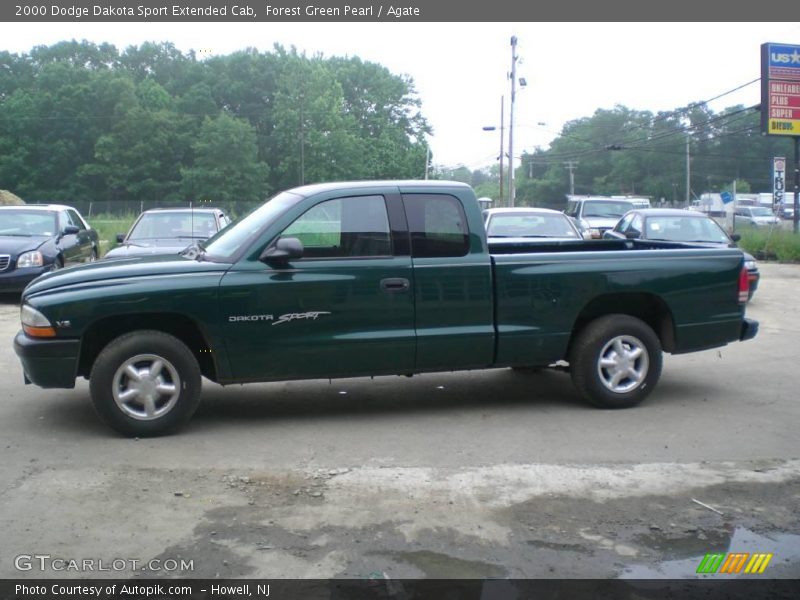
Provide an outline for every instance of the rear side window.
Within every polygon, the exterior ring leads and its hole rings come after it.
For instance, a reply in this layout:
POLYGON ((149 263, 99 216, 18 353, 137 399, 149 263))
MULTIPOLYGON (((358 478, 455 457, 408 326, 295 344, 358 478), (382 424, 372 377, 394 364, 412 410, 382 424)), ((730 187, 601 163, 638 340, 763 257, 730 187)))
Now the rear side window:
POLYGON ((442 194, 410 194, 403 196, 411 239, 412 257, 455 257, 467 255, 469 248, 469 235, 464 211, 460 202, 453 196, 442 194))

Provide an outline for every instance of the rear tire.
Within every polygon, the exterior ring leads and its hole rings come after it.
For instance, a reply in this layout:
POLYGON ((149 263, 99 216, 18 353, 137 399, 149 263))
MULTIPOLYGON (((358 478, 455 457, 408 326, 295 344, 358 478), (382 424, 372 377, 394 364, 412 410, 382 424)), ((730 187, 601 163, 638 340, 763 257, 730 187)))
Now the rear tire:
POLYGON ((659 339, 650 327, 638 318, 620 314, 613 314, 598 318, 588 324, 579 334, 570 353, 570 367, 573 383, 581 394, 590 404, 602 408, 627 408, 637 405, 647 397, 658 381, 662 367, 662 349, 659 339))
POLYGON ((195 357, 185 344, 173 336, 159 331, 143 330, 125 334, 113 340, 101 351, 92 368, 90 379, 91 398, 96 411, 109 426, 126 436, 148 437, 162 435, 175 431, 189 420, 199 404, 201 388, 201 372, 195 357))

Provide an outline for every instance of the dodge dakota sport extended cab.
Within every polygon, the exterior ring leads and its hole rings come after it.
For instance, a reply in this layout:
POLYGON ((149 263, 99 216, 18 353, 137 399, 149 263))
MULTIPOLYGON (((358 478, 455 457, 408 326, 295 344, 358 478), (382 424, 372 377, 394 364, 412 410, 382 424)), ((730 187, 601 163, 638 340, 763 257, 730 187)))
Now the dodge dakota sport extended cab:
POLYGON ((636 405, 650 393, 660 376, 663 352, 680 353, 716 347, 755 336, 759 324, 744 317, 749 284, 740 249, 695 248, 690 245, 638 240, 565 241, 487 245, 480 207, 471 188, 460 183, 427 181, 314 184, 282 192, 201 245, 171 256, 134 258, 83 265, 42 276, 29 285, 22 295, 21 330, 13 341, 27 380, 45 388, 72 388, 78 375, 88 378, 92 404, 108 425, 129 436, 159 435, 174 430, 189 419, 199 404, 202 376, 221 384, 416 373, 506 367, 568 366, 577 389, 592 404, 613 409, 636 405))

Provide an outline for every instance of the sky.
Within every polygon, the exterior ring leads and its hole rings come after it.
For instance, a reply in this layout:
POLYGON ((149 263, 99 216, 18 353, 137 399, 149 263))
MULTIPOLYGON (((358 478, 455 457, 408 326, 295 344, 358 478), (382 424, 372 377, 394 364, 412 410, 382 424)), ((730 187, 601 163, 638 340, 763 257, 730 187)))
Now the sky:
MULTIPOLYGON (((592 115, 597 110, 622 105, 635 110, 663 111, 711 99, 760 77, 760 45, 765 42, 800 44, 800 23, 341 23, 80 23, 19 23, 3 28, 0 49, 16 53, 70 39, 112 43, 120 49, 147 41, 171 42, 183 52, 193 49, 201 56, 227 54, 250 46, 268 52, 277 43, 311 55, 354 56, 383 65, 394 73, 412 76, 424 114, 434 130, 429 140, 433 165, 477 169, 494 164, 500 155, 500 98, 505 97, 505 152, 508 148, 511 54, 510 37, 517 36, 517 77, 526 79, 526 88, 517 88, 514 125, 514 157, 540 146, 546 148, 568 121, 592 115), (499 128, 494 131, 483 131, 488 125, 499 128)), ((755 105, 761 100, 758 81, 709 104, 715 112, 734 105, 755 105)))

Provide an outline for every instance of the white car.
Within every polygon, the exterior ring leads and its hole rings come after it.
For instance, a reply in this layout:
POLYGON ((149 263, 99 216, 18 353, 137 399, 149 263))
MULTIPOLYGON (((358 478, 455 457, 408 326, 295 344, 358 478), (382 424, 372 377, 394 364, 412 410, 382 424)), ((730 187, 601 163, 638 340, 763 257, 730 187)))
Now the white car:
POLYGON ((588 237, 600 239, 605 231, 612 229, 624 214, 633 209, 650 207, 649 200, 643 198, 611 197, 569 197, 564 213, 573 220, 580 231, 588 237))
POLYGON ((735 212, 735 223, 737 227, 743 226, 758 227, 769 227, 777 225, 780 221, 770 208, 760 206, 746 206, 742 207, 738 207, 735 212))
POLYGON ((794 205, 793 201, 783 203, 779 205, 779 216, 785 219, 793 219, 794 215, 794 205))

